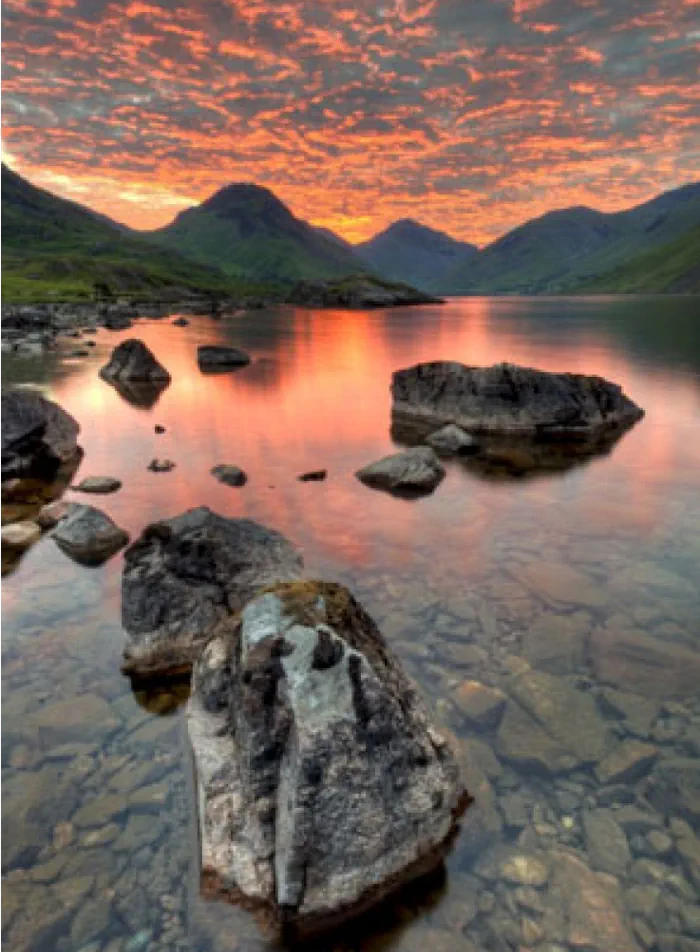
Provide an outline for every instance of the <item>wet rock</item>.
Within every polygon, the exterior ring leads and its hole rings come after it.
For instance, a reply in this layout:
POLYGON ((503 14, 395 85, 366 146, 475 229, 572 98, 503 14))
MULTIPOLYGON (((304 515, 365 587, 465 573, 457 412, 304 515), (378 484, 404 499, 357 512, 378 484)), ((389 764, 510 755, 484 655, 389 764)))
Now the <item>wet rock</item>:
POLYGON ((512 885, 523 886, 541 887, 547 884, 550 874, 550 868, 545 854, 526 853, 509 844, 498 844, 478 859, 475 865, 475 873, 488 882, 497 882, 504 880, 512 885))
POLYGON ((619 884, 615 878, 606 874, 593 872, 577 855, 563 851, 554 851, 552 855, 553 871, 550 887, 546 901, 546 912, 542 923, 547 934, 569 944, 572 948, 595 952, 639 952, 639 946, 632 934, 625 915, 619 884))
POLYGON ((367 485, 395 492, 404 492, 427 493, 433 491, 445 475, 444 469, 433 449, 423 446, 418 446, 383 458, 356 471, 357 478, 367 485))
POLYGON ((631 858, 628 842, 624 832, 615 819, 613 812, 609 810, 598 809, 583 812, 582 821, 589 861, 593 869, 609 873, 618 877, 623 877, 631 858))
POLYGON ((43 949, 54 949, 61 934, 65 932, 69 919, 69 913, 55 896, 51 887, 37 884, 3 882, 2 893, 3 944, 6 949, 20 950, 26 952, 43 949))
POLYGON ((60 500, 44 505, 39 511, 36 518, 37 525, 43 530, 54 528, 61 518, 68 514, 69 508, 68 504, 60 500))
POLYGON ((608 596, 600 585, 581 572, 563 563, 540 560, 511 567, 510 572, 519 581, 547 603, 556 608, 566 605, 573 605, 596 609, 604 607, 608 602, 608 596))
POLYGON ((660 934, 656 937, 656 942, 659 952, 700 952, 700 941, 686 936, 668 933, 660 934))
POLYGON ((61 519, 51 536, 59 547, 76 562, 90 566, 101 565, 129 542, 129 535, 114 523, 109 516, 100 510, 88 505, 72 504, 65 518, 61 519))
POLYGON ((628 738, 610 751, 598 764, 596 768, 596 775, 601 783, 627 783, 635 781, 647 773, 659 755, 658 747, 628 738))
POLYGON ((166 428, 160 424, 156 424, 154 427, 154 432, 157 434, 163 434, 166 432, 166 428))
POLYGON ((19 477, 33 477, 50 482, 55 478, 62 465, 78 459, 82 453, 77 443, 79 424, 61 407, 37 393, 22 389, 10 391, 2 395, 1 404, 2 481, 19 477))
POLYGON ((169 459, 165 459, 161 460, 157 458, 153 458, 150 462, 147 469, 152 472, 170 472, 176 467, 176 463, 169 459))
POLYGON ((38 730, 41 743, 44 748, 55 748, 68 744, 103 741, 117 730, 120 725, 119 719, 115 718, 110 705, 102 698, 90 692, 43 705, 31 718, 31 724, 38 730))
POLYGON ((459 455, 470 455, 478 451, 478 445, 472 436, 454 424, 449 424, 431 433, 424 442, 442 456, 459 455))
POLYGON ((120 827, 115 823, 109 823, 98 829, 91 831, 83 835, 80 840, 80 844, 81 848, 88 849, 102 847, 112 842, 121 832, 120 827))
POLYGON ((528 795, 521 792, 511 792, 500 798, 499 805, 503 814, 506 825, 513 829, 520 830, 527 826, 530 821, 532 812, 532 803, 531 799, 528 795))
POLYGON ((643 411, 624 394, 619 386, 599 377, 560 373, 551 373, 504 363, 486 367, 473 367, 454 362, 437 361, 422 364, 394 373, 392 382, 393 414, 396 418, 438 423, 454 423, 473 433, 486 432, 545 437, 575 437, 630 425, 643 417, 643 411))
POLYGON ((694 758, 669 758, 659 764, 647 783, 646 796, 650 803, 663 815, 683 818, 692 826, 697 827, 700 823, 700 762, 694 758))
POLYGON ((671 642, 655 638, 638 629, 626 628, 615 623, 594 629, 591 635, 589 649, 595 673, 600 681, 651 698, 691 697, 697 695, 697 687, 700 682, 700 653, 671 642))
POLYGON ((133 321, 128 316, 121 314, 111 314, 104 318, 102 323, 105 329, 115 331, 130 329, 133 325, 133 321))
POLYGON ((36 522, 28 521, 21 521, 11 524, 2 526, 0 533, 3 548, 6 547, 16 552, 23 552, 32 546, 41 536, 41 529, 36 522))
POLYGON ((121 481, 112 477, 106 477, 95 476, 84 478, 78 485, 71 487, 74 490, 88 493, 103 494, 108 494, 118 491, 122 485, 121 481))
POLYGON ((476 681, 464 681, 455 692, 455 700, 466 721, 469 725, 478 729, 489 730, 498 727, 506 701, 506 695, 498 689, 489 687, 476 681))
POLYGON ((104 932, 110 923, 111 911, 111 905, 97 897, 93 897, 90 902, 84 904, 76 913, 71 924, 70 935, 71 940, 77 948, 104 932))
POLYGON ((108 793, 99 795, 89 801, 79 808, 72 818, 73 825, 81 830, 86 829, 101 828, 119 816, 127 809, 128 803, 127 797, 121 793, 108 793))
POLYGON ((553 773, 596 762, 603 754, 612 741, 591 695, 578 689, 567 679, 532 670, 526 665, 522 671, 512 676, 506 685, 510 698, 498 732, 497 743, 502 756, 514 763, 525 767, 532 766, 553 773))
POLYGON ((306 472, 301 474, 297 477, 299 481, 303 482, 322 481, 326 479, 328 474, 326 469, 319 469, 306 472))
POLYGON ((583 662, 586 641, 591 625, 590 616, 586 612, 578 611, 571 614, 556 614, 549 612, 538 616, 523 636, 522 655, 533 667, 551 674, 564 675, 573 673, 579 669, 583 662))
POLYGON ((612 577, 610 584, 611 588, 620 590, 635 589, 644 592, 653 591, 658 594, 673 597, 695 597, 697 593, 696 586, 689 580, 652 561, 643 561, 634 563, 612 577))
POLYGON ((244 607, 239 628, 223 633, 208 643, 194 669, 188 723, 198 774, 203 887, 209 895, 222 894, 235 901, 243 897, 266 913, 273 928, 305 932, 322 928, 356 913, 440 861, 467 801, 460 770, 447 742, 430 723, 425 709, 370 618, 344 587, 322 581, 279 584, 244 607))
POLYGON ((100 376, 108 382, 164 383, 168 383, 171 378, 169 373, 158 361, 152 352, 140 339, 130 339, 121 342, 114 350, 108 363, 100 371, 100 376))
POLYGON ((657 829, 661 826, 662 820, 660 815, 649 810, 645 810, 633 804, 628 804, 615 811, 615 817, 616 821, 624 830, 628 836, 633 836, 637 834, 646 834, 657 829))
POLYGON ((211 473, 218 481, 232 487, 243 487, 247 481, 247 475, 243 470, 233 465, 220 464, 212 468, 211 473))
POLYGON ((173 326, 181 327, 185 327, 189 325, 189 320, 183 317, 179 317, 172 321, 173 326))
POLYGON ((659 830, 653 830, 646 836, 646 846, 651 855, 661 857, 668 855, 673 848, 673 841, 671 837, 659 830))
POLYGON ((203 345, 198 347, 197 358, 200 369, 206 371, 229 370, 248 365, 251 359, 247 353, 237 348, 221 345, 203 345))
POLYGON ((658 700, 654 698, 648 698, 640 695, 608 688, 604 688, 599 696, 599 702, 604 712, 615 717, 624 719, 631 733, 641 736, 647 736, 659 712, 660 706, 658 700))
POLYGON ((261 588, 279 581, 301 577, 302 560, 298 552, 282 535, 249 520, 223 518, 204 506, 147 527, 134 545, 126 552, 122 588, 122 620, 128 639, 124 654, 123 671, 141 676, 189 670, 194 659, 218 625, 240 610, 261 588))

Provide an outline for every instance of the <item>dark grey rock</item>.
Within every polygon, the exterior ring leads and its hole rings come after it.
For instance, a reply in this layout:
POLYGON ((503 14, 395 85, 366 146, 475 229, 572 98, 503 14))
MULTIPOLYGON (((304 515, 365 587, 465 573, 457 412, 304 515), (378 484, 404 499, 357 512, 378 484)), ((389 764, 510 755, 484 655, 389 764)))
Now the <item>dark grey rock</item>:
POLYGON ((193 661, 219 624, 237 612, 264 586, 301 577, 302 560, 298 552, 282 535, 249 520, 223 518, 204 506, 147 527, 140 537, 126 553, 122 586, 122 622, 129 639, 124 654, 124 672, 145 675, 189 670, 193 661))
POLYGON ((619 878, 623 877, 631 859, 630 851, 626 835, 620 825, 616 822, 614 812, 609 810, 597 809, 583 812, 582 821, 589 861, 592 868, 615 875, 619 878))
POLYGON ((662 815, 680 817, 696 828, 700 825, 700 762, 694 758, 670 758, 659 763, 647 783, 646 795, 648 800, 662 815))
POLYGON ((111 383, 156 383, 161 384, 169 382, 171 378, 169 373, 159 362, 147 346, 140 339, 128 339, 120 343, 113 351, 109 363, 100 370, 100 377, 111 383))
POLYGON ((161 460, 157 458, 153 458, 150 462, 147 468, 149 471, 156 472, 171 472, 176 466, 175 462, 169 459, 165 459, 161 460))
POLYGON ((323 929, 376 903, 405 882, 441 862, 467 798, 459 768, 447 742, 430 723, 425 707, 368 615, 344 587, 319 581, 282 584, 247 604, 239 622, 208 643, 194 669, 188 723, 198 774, 203 889, 206 895, 216 895, 259 908, 261 920, 287 935, 323 929))
POLYGON ((129 537, 127 533, 116 525, 104 512, 91 506, 72 503, 66 516, 60 520, 53 532, 52 537, 62 550, 75 561, 85 565, 95 566, 103 563, 128 543, 129 537))
POLYGON ((395 492, 428 493, 435 489, 445 475, 444 469, 433 449, 423 446, 419 446, 390 455, 364 467, 356 472, 357 479, 374 488, 379 488, 395 492))
POLYGON ((62 465, 79 459, 81 452, 77 442, 80 425, 57 404, 30 390, 12 390, 2 395, 1 412, 2 480, 20 477, 33 477, 50 481, 54 479, 62 465))
POLYGON ((104 327, 109 330, 116 331, 125 330, 131 328, 133 325, 133 321, 128 316, 121 314, 109 314, 102 322, 104 327))
POLYGON ((248 365, 251 359, 249 355, 240 349, 222 345, 203 345, 198 347, 197 358, 200 369, 209 371, 214 370, 229 370, 248 365))
POLYGON ((324 481, 327 477, 327 469, 320 469, 306 472, 301 474, 297 477, 300 482, 324 481))
POLYGON ((224 464, 220 464, 212 468, 211 473, 218 481, 232 487, 241 487, 245 485, 247 481, 247 475, 243 470, 233 465, 224 464))
POLYGON ((179 317, 172 321, 172 325, 179 327, 185 327, 189 325, 189 320, 183 317, 179 317))
POLYGON ((624 394, 620 387, 599 377, 562 373, 552 373, 505 363, 486 367, 467 366, 453 362, 438 361, 419 365, 394 373, 392 387, 394 416, 441 424, 454 423, 469 431, 557 437, 569 437, 632 424, 643 416, 643 411, 624 394))

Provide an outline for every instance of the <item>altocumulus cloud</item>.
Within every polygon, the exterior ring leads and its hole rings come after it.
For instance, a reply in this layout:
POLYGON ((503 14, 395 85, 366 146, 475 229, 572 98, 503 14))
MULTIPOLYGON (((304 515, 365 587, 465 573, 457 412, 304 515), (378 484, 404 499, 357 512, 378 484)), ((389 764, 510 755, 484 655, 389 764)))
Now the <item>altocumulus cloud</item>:
POLYGON ((614 211, 694 178, 700 165, 700 88, 697 84, 697 9, 692 0, 224 0, 132 0, 4 0, 4 135, 8 161, 30 179, 138 227, 155 227, 229 181, 251 180, 272 188, 299 215, 357 240, 401 216, 412 215, 465 239, 486 242, 524 219, 558 206, 586 203, 614 211))

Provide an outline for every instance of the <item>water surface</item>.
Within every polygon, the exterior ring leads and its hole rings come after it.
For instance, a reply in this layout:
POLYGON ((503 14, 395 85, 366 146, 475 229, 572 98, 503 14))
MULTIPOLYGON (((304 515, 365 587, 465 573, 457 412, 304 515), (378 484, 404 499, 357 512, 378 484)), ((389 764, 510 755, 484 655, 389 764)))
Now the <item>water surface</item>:
MULTIPOLYGON (((100 331, 90 358, 66 359, 70 346, 40 358, 3 358, 4 384, 36 385, 79 419, 85 456, 77 476, 111 475, 124 482, 118 494, 92 498, 69 491, 66 498, 98 504, 135 538, 147 523, 204 503, 224 515, 252 517, 284 533, 302 549, 309 573, 348 584, 378 622, 442 722, 460 738, 476 802, 443 872, 323 945, 327 949, 573 950, 686 952, 699 937, 700 683, 692 678, 700 659, 700 328, 694 299, 472 299, 437 306, 374 312, 275 309, 219 320, 194 316, 188 328, 146 319, 127 332, 100 331), (606 454, 559 473, 524 479, 449 462, 447 477, 433 495, 419 500, 398 499, 359 484, 353 471, 391 450, 389 384, 393 370, 433 358, 484 364, 505 360, 549 369, 596 373, 619 382, 647 415, 606 454), (150 407, 133 406, 96 374, 115 344, 131 335, 143 339, 172 374, 172 383, 150 407), (204 375, 196 367, 196 346, 203 343, 230 343, 250 351, 254 363, 234 373, 204 375), (502 690, 508 704, 479 719, 468 703, 467 680, 502 690), (226 488, 209 474, 218 463, 234 463, 250 475, 244 489, 226 488), (177 469, 165 474, 146 470, 152 457, 174 459, 177 469), (328 468, 326 483, 300 483, 299 472, 328 468)), ((183 721, 186 686, 135 692, 118 670, 123 638, 119 620, 120 555, 98 570, 76 566, 45 536, 3 584, 3 929, 8 948, 90 952, 146 949, 251 950, 266 947, 245 913, 198 898, 191 764, 183 721)))

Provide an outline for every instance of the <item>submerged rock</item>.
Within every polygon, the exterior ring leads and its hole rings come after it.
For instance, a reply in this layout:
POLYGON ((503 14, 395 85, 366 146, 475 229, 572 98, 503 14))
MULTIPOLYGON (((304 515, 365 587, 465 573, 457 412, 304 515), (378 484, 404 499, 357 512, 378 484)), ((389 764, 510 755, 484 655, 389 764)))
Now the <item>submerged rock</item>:
POLYGON ((218 481, 232 487, 241 487, 247 483, 247 474, 241 469, 233 465, 224 464, 220 464, 212 468, 211 473, 218 481))
POLYGON ((195 667, 188 722, 198 773, 203 890, 258 909, 265 924, 288 934, 306 933, 328 927, 372 905, 405 882, 440 863, 468 799, 457 762, 445 739, 433 727, 415 689, 391 654, 375 624, 344 587, 322 581, 281 584, 255 598, 244 608, 238 626, 231 625, 208 644, 195 667))
POLYGON ((124 652, 123 671, 142 676, 187 671, 218 625, 240 610, 263 586, 301 577, 302 560, 298 552, 282 535, 249 520, 224 518, 203 506, 147 527, 126 553, 122 586, 122 621, 129 640, 124 652))
POLYGON ((109 363, 100 370, 100 376, 109 382, 163 383, 169 382, 171 378, 167 370, 161 365, 147 346, 140 339, 128 339, 120 343, 113 351, 109 363))
POLYGON ((376 462, 366 466, 356 472, 357 479, 370 486, 396 492, 428 493, 435 489, 445 475, 445 471, 434 450, 423 445, 384 457, 376 462))
POLYGON ((95 566, 103 563, 128 543, 129 537, 127 533, 116 525, 104 512, 91 506, 79 504, 72 504, 64 518, 60 520, 52 536, 54 540, 65 553, 81 564, 95 566))
POLYGON ((431 433, 425 440, 426 444, 431 447, 440 455, 470 455, 478 451, 478 445, 471 435, 455 424, 449 424, 431 433))
POLYGON ((565 373, 552 373, 505 363, 484 367, 467 366, 454 362, 438 361, 419 365, 394 373, 392 387, 394 416, 417 419, 438 424, 454 423, 471 432, 511 433, 531 436, 568 437, 632 424, 643 416, 643 411, 625 395, 619 386, 600 377, 565 373))
POLYGON ((78 423, 60 406, 37 393, 26 390, 13 390, 2 395, 1 403, 2 425, 2 480, 28 476, 49 481, 55 478, 62 465, 76 460, 82 455, 76 440, 80 429, 78 423))
POLYGON ((227 370, 248 365, 251 359, 247 353, 237 348, 221 345, 203 345, 198 347, 197 358, 200 369, 205 370, 227 370))
POLYGON ((700 684, 700 653, 666 639, 656 638, 638 629, 611 624, 593 630, 589 644, 589 651, 595 673, 600 681, 652 698, 691 697, 696 695, 700 684))

